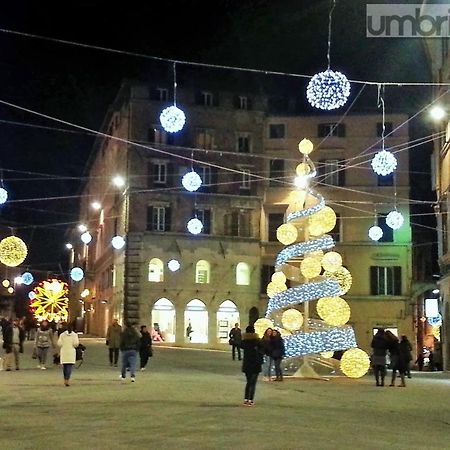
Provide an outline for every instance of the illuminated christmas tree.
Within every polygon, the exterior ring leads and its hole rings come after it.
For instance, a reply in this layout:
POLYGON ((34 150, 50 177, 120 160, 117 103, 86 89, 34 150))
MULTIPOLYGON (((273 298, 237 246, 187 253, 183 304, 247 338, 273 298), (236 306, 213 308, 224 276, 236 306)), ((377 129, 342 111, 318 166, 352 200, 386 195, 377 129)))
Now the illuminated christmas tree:
POLYGON ((269 299, 265 319, 260 319, 254 324, 261 335, 267 327, 275 327, 281 331, 285 344, 287 358, 303 357, 303 364, 298 373, 309 377, 315 373, 309 365, 308 356, 318 355, 317 362, 332 357, 335 351, 344 350, 340 365, 342 372, 349 377, 357 378, 363 376, 369 368, 369 356, 363 351, 358 349, 353 328, 345 324, 350 320, 350 306, 341 296, 348 292, 352 283, 351 273, 342 265, 342 258, 340 254, 332 250, 335 245, 332 237, 327 234, 336 226, 336 215, 332 208, 326 206, 324 198, 309 186, 311 180, 316 174, 316 169, 308 155, 313 151, 313 144, 306 138, 299 143, 299 149, 303 156, 303 161, 297 166, 295 183, 298 189, 293 194, 286 216, 286 222, 277 229, 277 239, 286 247, 276 256, 275 271, 267 288, 269 299), (318 320, 310 317, 310 302, 314 302, 318 320), (285 284, 290 279, 290 288, 285 284))

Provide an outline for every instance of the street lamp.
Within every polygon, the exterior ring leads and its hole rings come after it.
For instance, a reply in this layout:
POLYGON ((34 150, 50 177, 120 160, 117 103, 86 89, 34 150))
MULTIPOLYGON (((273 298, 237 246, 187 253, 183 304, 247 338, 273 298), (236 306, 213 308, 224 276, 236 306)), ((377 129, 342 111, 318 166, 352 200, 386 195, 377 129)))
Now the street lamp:
POLYGON ((91 207, 95 210, 97 211, 101 209, 101 203, 97 201, 93 201, 91 204, 91 207))
POLYGON ((119 175, 116 175, 112 180, 113 185, 119 188, 124 187, 125 185, 125 178, 119 175))
POLYGON ((446 112, 444 108, 443 107, 439 105, 436 105, 431 108, 430 107, 429 113, 432 119, 437 121, 441 120, 446 116, 446 112))
POLYGON ((70 243, 66 243, 65 245, 66 249, 71 250, 73 249, 73 245, 70 243))

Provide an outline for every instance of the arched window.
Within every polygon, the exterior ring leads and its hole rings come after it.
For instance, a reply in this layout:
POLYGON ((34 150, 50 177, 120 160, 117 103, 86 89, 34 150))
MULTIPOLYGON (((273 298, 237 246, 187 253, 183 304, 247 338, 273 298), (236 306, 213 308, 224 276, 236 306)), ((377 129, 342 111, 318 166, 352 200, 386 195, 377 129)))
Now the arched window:
POLYGON ((168 298, 160 298, 154 304, 151 315, 152 320, 151 335, 153 341, 175 342, 176 318, 176 314, 174 305, 168 298))
POLYGON ((185 340, 194 343, 208 343, 208 312, 205 303, 198 299, 193 299, 186 305, 185 314, 185 340))
POLYGON ((239 285, 249 285, 250 283, 250 268, 248 264, 244 262, 241 262, 237 264, 236 269, 236 284, 239 285))
POLYGON ((210 282, 210 265, 208 261, 204 260, 199 260, 196 265, 196 269, 195 280, 196 283, 205 284, 210 282))
POLYGON ((235 324, 240 322, 240 318, 238 309, 236 305, 233 301, 229 300, 224 300, 220 305, 217 312, 217 337, 219 343, 228 343, 229 339, 229 331, 233 328, 235 324))
POLYGON ((150 260, 149 267, 148 280, 151 282, 163 282, 164 280, 164 267, 163 263, 160 259, 156 258, 154 258, 150 260))

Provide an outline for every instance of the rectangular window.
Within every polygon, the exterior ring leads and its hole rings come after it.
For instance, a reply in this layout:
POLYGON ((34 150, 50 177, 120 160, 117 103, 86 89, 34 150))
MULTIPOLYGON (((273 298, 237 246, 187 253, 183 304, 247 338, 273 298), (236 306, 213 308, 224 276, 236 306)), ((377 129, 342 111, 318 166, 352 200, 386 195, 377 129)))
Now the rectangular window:
POLYGON ((343 160, 337 159, 327 159, 319 161, 318 173, 321 178, 320 181, 322 183, 334 186, 345 186, 345 168, 343 160))
POLYGON ((251 237, 251 215, 250 211, 241 210, 239 211, 236 210, 224 216, 225 220, 225 234, 229 236, 251 237))
POLYGON ((236 145, 238 153, 249 153, 251 150, 251 138, 249 133, 240 133, 237 137, 236 145))
POLYGON ((269 127, 269 138, 272 139, 280 139, 285 138, 286 131, 285 130, 285 124, 270 124, 269 127))
POLYGON ((159 101, 163 101, 164 102, 168 101, 168 89, 166 88, 161 88, 157 87, 156 90, 158 94, 159 101))
POLYGON ((202 223, 203 225, 202 234, 210 234, 211 232, 211 210, 209 209, 205 209, 199 208, 201 209, 194 209, 193 214, 193 216, 198 218, 202 223))
MULTIPOLYGON (((393 129, 393 123, 391 122, 385 122, 385 127, 384 136, 386 136, 391 133, 392 133, 393 129)), ((382 136, 383 126, 382 122, 378 122, 376 126, 377 128, 377 136, 380 137, 382 136)))
POLYGON ((271 281, 271 277, 275 271, 275 267, 270 265, 263 265, 261 268, 261 293, 265 295, 267 286, 271 281))
POLYGON ((326 137, 330 136, 335 137, 345 137, 346 133, 345 125, 343 124, 331 123, 326 123, 322 124, 318 124, 318 137, 326 137))
POLYGON ((269 172, 269 176, 270 180, 269 182, 270 186, 273 186, 280 187, 284 185, 279 181, 283 181, 285 173, 284 170, 284 160, 280 159, 272 159, 274 160, 270 160, 269 172))
POLYGON ((202 104, 205 106, 213 106, 213 94, 210 92, 203 91, 202 93, 201 91, 202 104))
POLYGON ((167 164, 165 163, 158 162, 154 162, 152 163, 153 169, 153 183, 156 184, 166 184, 167 182, 167 164))
POLYGON ((238 97, 239 101, 239 109, 243 110, 247 110, 248 108, 248 98, 245 96, 240 96, 238 97))
POLYGON ((198 148, 201 148, 205 149, 210 150, 214 148, 214 130, 208 129, 198 129, 197 132, 196 144, 198 148))
POLYGON ((240 188, 243 189, 250 189, 250 181, 251 177, 250 174, 250 170, 246 169, 242 169, 242 176, 240 188))
POLYGON ((170 231, 171 225, 171 208, 162 206, 149 206, 147 210, 147 230, 152 231, 170 231))
POLYGON ((371 295, 401 295, 401 267, 399 266, 386 267, 382 266, 370 266, 371 295))
POLYGON ((332 237, 335 242, 341 242, 342 240, 341 223, 342 225, 340 213, 336 213, 336 222, 335 226, 328 234, 332 237))
POLYGON ((268 216, 268 240, 271 241, 277 241, 276 232, 278 227, 284 223, 284 214, 282 213, 269 213, 268 216))
POLYGON ((387 215, 385 214, 379 214, 377 218, 377 225, 381 228, 383 232, 383 236, 380 238, 378 242, 393 242, 394 240, 394 233, 393 229, 386 224, 386 219, 387 215))
POLYGON ((202 181, 202 186, 206 186, 211 185, 212 179, 212 174, 211 167, 207 166, 200 166, 197 171, 197 172, 200 177, 202 181))
POLYGON ((148 130, 148 141, 152 143, 161 144, 167 144, 168 142, 168 134, 162 128, 155 126, 148 130))

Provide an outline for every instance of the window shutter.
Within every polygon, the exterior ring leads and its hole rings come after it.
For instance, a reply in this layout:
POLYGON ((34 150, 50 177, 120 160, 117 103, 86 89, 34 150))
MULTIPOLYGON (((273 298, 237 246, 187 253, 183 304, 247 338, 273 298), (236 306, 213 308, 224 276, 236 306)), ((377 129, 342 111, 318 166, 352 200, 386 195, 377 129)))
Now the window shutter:
POLYGON ((154 143, 155 141, 155 129, 152 127, 148 129, 148 142, 154 143))
POLYGON ((252 108, 252 99, 249 97, 247 97, 247 110, 252 110, 253 106, 252 108))
POLYGON ((218 192, 218 169, 215 167, 211 167, 211 185, 209 189, 209 192, 215 193, 218 192))
POLYGON ((159 91, 154 87, 150 87, 150 92, 149 94, 150 100, 159 100, 159 91))
POLYGON ((371 295, 378 295, 378 267, 376 266, 371 266, 370 269, 370 283, 371 295))
POLYGON ((176 186, 182 183, 181 180, 176 180, 176 175, 175 166, 173 163, 169 162, 166 167, 167 167, 167 175, 166 173, 167 181, 167 186, 176 186), (176 182, 181 181, 178 183, 176 182))
POLYGON ((164 231, 171 231, 171 207, 166 207, 165 210, 165 218, 164 231))
POLYGON ((219 102, 219 93, 217 92, 213 92, 213 94, 212 105, 218 107, 220 103, 219 102))
POLYGON ((239 95, 238 97, 237 95, 233 97, 233 107, 236 109, 240 109, 240 100, 239 95))
POLYGON ((153 186, 153 179, 154 181, 153 175, 154 167, 153 169, 153 165, 150 161, 147 165, 147 186, 148 188, 152 188, 153 186))
POLYGON ((401 266, 395 266, 393 275, 394 275, 394 290, 393 295, 402 295, 402 287, 401 270, 401 266))
POLYGON ((324 124, 319 124, 318 127, 318 137, 323 137, 327 136, 328 132, 328 127, 324 124))
MULTIPOLYGON (((317 170, 318 176, 323 177, 325 174, 326 159, 322 159, 318 161, 318 166, 317 170)), ((322 181, 321 179, 320 181, 322 181)))
POLYGON ((149 206, 148 208, 147 206, 147 221, 146 228, 149 232, 150 231, 154 230, 153 223, 153 206, 149 206))
POLYGON ((203 96, 201 91, 196 91, 195 96, 195 100, 194 98, 195 104, 199 105, 203 105, 203 96))
POLYGON ((345 186, 345 177, 346 169, 343 167, 345 167, 345 163, 343 159, 340 159, 338 165, 339 163, 338 172, 338 185, 341 186, 345 186))
POLYGON ((203 234, 210 234, 211 232, 211 212, 209 209, 205 209, 204 212, 203 232, 203 234))
POLYGON ((337 136, 340 137, 345 137, 346 135, 346 129, 344 124, 341 124, 337 125, 337 136))
POLYGON ((230 213, 228 213, 224 215, 224 234, 227 235, 231 235, 231 221, 232 217, 230 213))
POLYGON ((239 236, 239 212, 237 211, 233 211, 231 217, 231 235, 234 236, 239 236))

